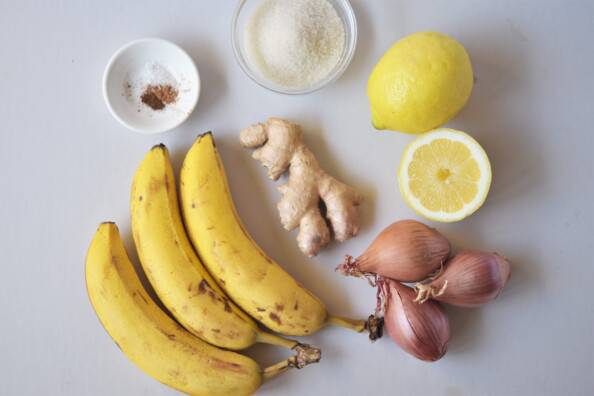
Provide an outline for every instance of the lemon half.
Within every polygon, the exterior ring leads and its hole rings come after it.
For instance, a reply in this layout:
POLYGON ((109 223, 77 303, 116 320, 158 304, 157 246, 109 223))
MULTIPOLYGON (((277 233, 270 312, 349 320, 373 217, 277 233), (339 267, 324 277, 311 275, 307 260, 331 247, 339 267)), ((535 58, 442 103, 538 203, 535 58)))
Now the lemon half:
POLYGON ((469 216, 481 207, 487 197, 491 182, 491 166, 486 153, 477 141, 464 132, 446 128, 441 128, 419 136, 405 148, 401 161, 398 173, 399 187, 402 195, 408 205, 421 215, 432 220, 442 222, 452 222, 459 221, 469 216))

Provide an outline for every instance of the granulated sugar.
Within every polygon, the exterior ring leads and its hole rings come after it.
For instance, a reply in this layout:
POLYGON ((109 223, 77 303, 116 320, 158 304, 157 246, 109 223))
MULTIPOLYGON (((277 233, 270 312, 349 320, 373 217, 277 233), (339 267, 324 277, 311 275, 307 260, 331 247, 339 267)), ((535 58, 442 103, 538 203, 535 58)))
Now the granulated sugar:
POLYGON ((284 87, 296 89, 303 89, 311 86, 328 76, 339 61, 345 46, 345 30, 341 19, 332 5, 326 0, 264 0, 252 14, 247 24, 245 34, 245 45, 249 60, 264 77, 284 87))

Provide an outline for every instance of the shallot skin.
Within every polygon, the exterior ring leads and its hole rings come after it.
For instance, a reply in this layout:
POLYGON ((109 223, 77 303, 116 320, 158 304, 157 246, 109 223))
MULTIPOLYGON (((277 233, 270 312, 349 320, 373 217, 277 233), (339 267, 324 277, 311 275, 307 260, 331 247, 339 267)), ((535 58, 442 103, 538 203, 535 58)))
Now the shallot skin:
POLYGON ((511 269, 509 261, 499 254, 476 251, 464 251, 459 253, 447 262, 442 273, 430 282, 424 285, 415 286, 421 294, 423 289, 430 291, 426 297, 460 307, 478 307, 496 298, 511 277, 511 269))
POLYGON ((408 353, 423 361, 436 361, 445 355, 450 337, 450 329, 448 317, 443 307, 433 300, 421 305, 414 302, 415 296, 414 290, 393 280, 383 278, 378 281, 378 287, 382 287, 380 292, 385 299, 384 304, 384 326, 392 340, 408 353))
POLYGON ((363 254, 353 260, 349 255, 345 262, 337 267, 337 270, 346 275, 360 276, 373 274, 405 282, 414 282, 422 280, 440 268, 449 256, 451 248, 448 240, 436 230, 420 222, 413 220, 403 220, 394 223, 384 229, 375 239, 363 254))

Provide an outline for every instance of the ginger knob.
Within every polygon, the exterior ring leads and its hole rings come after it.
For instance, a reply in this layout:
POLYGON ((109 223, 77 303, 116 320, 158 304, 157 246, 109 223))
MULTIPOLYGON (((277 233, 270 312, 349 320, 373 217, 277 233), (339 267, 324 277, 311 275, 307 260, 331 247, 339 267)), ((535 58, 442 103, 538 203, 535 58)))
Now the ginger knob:
POLYGON ((314 256, 333 239, 342 242, 356 235, 359 230, 359 225, 357 209, 362 200, 361 196, 352 188, 329 175, 321 169, 314 155, 303 143, 299 126, 278 118, 269 118, 265 124, 255 124, 241 131, 240 140, 243 147, 256 148, 252 157, 259 160, 268 171, 268 176, 273 180, 277 180, 284 172, 289 171, 288 183, 277 187, 283 196, 277 205, 283 227, 288 231, 300 227, 297 239, 300 250, 308 256, 314 256), (325 206, 325 217, 320 208, 325 206))

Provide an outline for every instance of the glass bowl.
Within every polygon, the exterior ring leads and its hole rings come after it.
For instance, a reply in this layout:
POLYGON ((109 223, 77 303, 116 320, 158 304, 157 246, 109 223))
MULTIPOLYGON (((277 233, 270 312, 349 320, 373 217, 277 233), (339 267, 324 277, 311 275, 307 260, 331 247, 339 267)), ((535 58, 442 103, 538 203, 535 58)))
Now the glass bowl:
POLYGON ((255 9, 262 0, 240 0, 233 17, 232 22, 232 44, 235 57, 241 68, 251 79, 261 86, 275 92, 292 95, 305 94, 315 91, 333 82, 339 78, 347 68, 351 61, 355 51, 357 39, 357 24, 354 12, 348 0, 327 0, 332 4, 343 23, 345 34, 345 44, 344 49, 337 64, 333 69, 326 77, 312 85, 305 88, 291 88, 280 85, 265 78, 250 62, 247 55, 244 43, 244 37, 245 27, 255 9))

